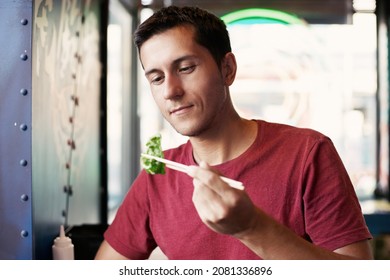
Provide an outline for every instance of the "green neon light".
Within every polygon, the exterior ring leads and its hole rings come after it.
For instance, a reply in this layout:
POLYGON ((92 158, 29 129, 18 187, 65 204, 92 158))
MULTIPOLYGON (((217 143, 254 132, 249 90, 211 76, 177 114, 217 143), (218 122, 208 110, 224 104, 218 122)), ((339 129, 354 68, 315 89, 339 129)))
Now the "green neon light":
POLYGON ((257 19, 259 20, 264 19, 268 19, 272 22, 288 24, 303 24, 302 20, 296 16, 291 14, 276 10, 257 8, 250 8, 248 9, 244 9, 232 12, 225 15, 220 18, 227 24, 231 24, 236 23, 250 19, 257 19))

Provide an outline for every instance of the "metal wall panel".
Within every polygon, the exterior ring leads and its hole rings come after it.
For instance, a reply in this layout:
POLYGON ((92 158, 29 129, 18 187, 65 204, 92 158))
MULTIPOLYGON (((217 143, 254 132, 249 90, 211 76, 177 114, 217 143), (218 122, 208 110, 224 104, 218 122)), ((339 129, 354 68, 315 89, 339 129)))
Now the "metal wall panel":
POLYGON ((33 255, 32 212, 31 186, 32 184, 31 145, 31 56, 32 12, 32 1, 0 1, 0 36, 1 40, 0 63, 0 259, 31 259, 33 255))

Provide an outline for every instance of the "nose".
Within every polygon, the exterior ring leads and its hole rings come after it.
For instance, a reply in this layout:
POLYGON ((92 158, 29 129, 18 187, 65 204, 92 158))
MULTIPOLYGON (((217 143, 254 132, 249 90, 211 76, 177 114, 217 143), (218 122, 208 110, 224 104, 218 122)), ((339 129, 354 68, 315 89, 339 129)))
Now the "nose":
POLYGON ((182 81, 181 81, 179 76, 175 75, 167 75, 165 78, 164 98, 167 99, 174 99, 183 95, 184 92, 182 84, 182 81))

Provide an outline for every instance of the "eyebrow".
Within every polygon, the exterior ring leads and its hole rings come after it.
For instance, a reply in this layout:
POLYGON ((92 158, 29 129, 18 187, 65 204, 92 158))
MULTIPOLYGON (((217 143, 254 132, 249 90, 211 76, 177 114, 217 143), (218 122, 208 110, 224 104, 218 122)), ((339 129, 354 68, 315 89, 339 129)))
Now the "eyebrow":
MULTIPOLYGON (((171 65, 177 65, 186 60, 193 59, 197 59, 197 56, 193 55, 185 55, 183 56, 178 58, 173 61, 171 65)), ((155 68, 145 71, 145 76, 147 76, 153 73, 160 71, 159 69, 155 68)))

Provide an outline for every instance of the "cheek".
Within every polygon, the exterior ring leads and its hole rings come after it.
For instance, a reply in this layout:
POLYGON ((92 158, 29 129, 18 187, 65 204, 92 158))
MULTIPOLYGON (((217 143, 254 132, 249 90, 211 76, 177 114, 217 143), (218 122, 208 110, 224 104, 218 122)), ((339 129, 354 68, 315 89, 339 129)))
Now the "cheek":
POLYGON ((155 102, 157 106, 160 110, 163 114, 164 112, 164 98, 162 98, 160 94, 153 94, 153 97, 155 102))
POLYGON ((204 95, 208 98, 212 98, 211 94, 216 94, 220 94, 215 92, 221 91, 221 88, 223 88, 223 81, 222 81, 220 76, 218 75, 212 74, 216 72, 207 72, 202 75, 200 75, 194 78, 192 83, 191 84, 191 90, 198 92, 202 95, 204 95))
POLYGON ((152 96, 156 103, 157 102, 163 97, 163 93, 162 88, 161 86, 157 86, 150 84, 149 87, 150 88, 150 92, 152 95, 152 96))
POLYGON ((220 102, 223 100, 226 93, 225 91, 225 87, 222 80, 218 77, 208 77, 210 78, 206 80, 205 79, 203 83, 199 84, 198 85, 198 90, 203 93, 203 94, 208 101, 209 102, 215 102, 219 101, 220 102))
POLYGON ((167 108, 166 103, 167 105, 167 100, 163 98, 161 94, 156 94, 158 95, 153 95, 154 101, 157 106, 157 107, 161 114, 164 118, 164 119, 169 120, 167 119, 171 116, 170 115, 167 108))

